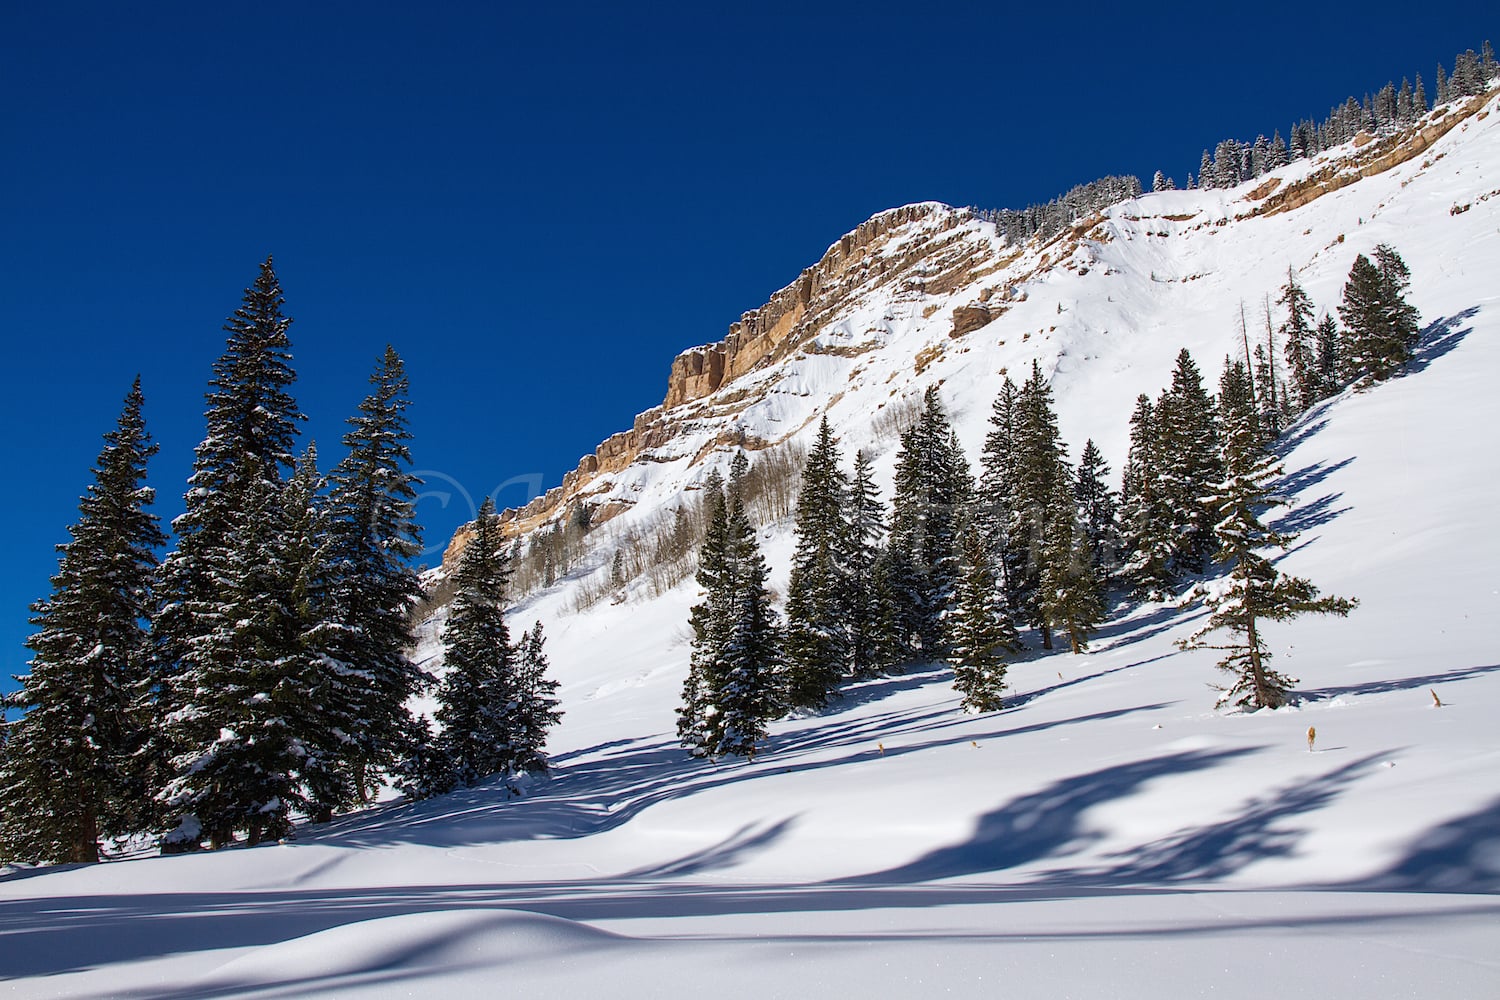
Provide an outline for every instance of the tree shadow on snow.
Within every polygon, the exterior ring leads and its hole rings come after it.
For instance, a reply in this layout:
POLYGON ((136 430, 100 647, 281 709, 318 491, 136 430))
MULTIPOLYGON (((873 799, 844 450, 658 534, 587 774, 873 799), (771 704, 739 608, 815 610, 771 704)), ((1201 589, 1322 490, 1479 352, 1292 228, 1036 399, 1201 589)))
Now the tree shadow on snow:
POLYGON ((1283 459, 1299 446, 1327 426, 1328 420, 1323 414, 1329 401, 1322 401, 1304 414, 1273 443, 1272 450, 1278 457, 1283 459))
POLYGON ((1340 461, 1331 463, 1320 461, 1314 462, 1292 472, 1283 474, 1277 484, 1279 493, 1290 496, 1321 484, 1331 475, 1349 466, 1355 461, 1355 457, 1351 456, 1340 461))
POLYGON ((937 849, 905 865, 841 882, 886 884, 928 881, 1011 869, 1046 858, 1077 853, 1102 835, 1084 826, 1083 813, 1103 803, 1135 794, 1141 786, 1153 780, 1211 768, 1256 751, 1244 748, 1209 751, 1187 751, 1124 764, 1062 779, 1040 790, 1012 800, 981 816, 971 837, 964 843, 937 849))
MULTIPOLYGON (((1147 603, 1121 602, 1116 611, 1094 634, 1090 641, 1090 649, 1097 652, 1107 652, 1143 642, 1204 617, 1207 613, 1198 602, 1185 606, 1170 602, 1163 602, 1146 611, 1147 603)), ((1152 662, 1163 657, 1155 657, 1141 662, 1152 662)))
POLYGON ((1443 892, 1500 894, 1500 797, 1479 810, 1435 826, 1415 840, 1404 857, 1382 874, 1344 887, 1386 891, 1443 892))
POLYGON ((1233 818, 1187 830, 1119 853, 1115 863, 1088 869, 1063 870, 1049 874, 1058 877, 1116 884, 1166 884, 1186 881, 1201 882, 1222 879, 1257 861, 1293 855, 1305 830, 1286 826, 1287 819, 1323 808, 1369 770, 1374 762, 1389 755, 1390 751, 1358 759, 1330 773, 1307 780, 1298 780, 1249 800, 1233 818))
POLYGON ((1455 668, 1446 672, 1397 678, 1386 678, 1348 685, 1339 685, 1298 691, 1299 698, 1313 701, 1330 699, 1344 695, 1360 695, 1386 693, 1422 688, 1429 688, 1474 678, 1500 670, 1500 664, 1455 668))
POLYGON ((1119 666, 1101 670, 1067 679, 1061 679, 1055 683, 1019 694, 1005 697, 1006 710, 1017 709, 1048 695, 1097 679, 1169 658, 1173 654, 1165 653, 1119 666))
POLYGON ((935 664, 907 667, 902 673, 852 682, 831 700, 826 708, 820 711, 808 712, 793 718, 826 718, 865 705, 880 701, 906 691, 918 689, 940 680, 951 680, 951 668, 935 664))
POLYGON ((1421 331, 1417 345, 1407 366, 1406 373, 1413 374, 1424 371, 1436 361, 1453 351, 1474 329, 1464 325, 1481 311, 1477 305, 1447 317, 1440 317, 1430 323, 1421 331))
POLYGON ((1335 508, 1335 504, 1343 497, 1343 493, 1331 493, 1309 502, 1300 503, 1288 509, 1286 513, 1272 522, 1271 526, 1274 531, 1289 534, 1298 534, 1329 523, 1352 508, 1348 507, 1335 508))

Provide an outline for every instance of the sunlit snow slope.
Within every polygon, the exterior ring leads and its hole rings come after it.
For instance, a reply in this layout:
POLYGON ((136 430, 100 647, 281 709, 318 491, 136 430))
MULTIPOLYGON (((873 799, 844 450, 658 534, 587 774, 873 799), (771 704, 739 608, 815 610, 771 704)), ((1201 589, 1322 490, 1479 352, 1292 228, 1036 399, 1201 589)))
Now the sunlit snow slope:
MULTIPOLYGON (((946 672, 934 667, 859 685, 825 714, 779 721, 762 756, 717 765, 689 758, 672 739, 694 588, 569 612, 586 572, 604 572, 610 532, 671 505, 714 461, 713 397, 697 402, 698 426, 651 461, 616 472, 600 488, 631 499, 587 568, 517 608, 517 624, 544 621, 567 715, 552 742, 555 776, 511 794, 498 784, 416 805, 394 804, 306 833, 291 845, 21 874, 0 882, 0 968, 13 995, 264 996, 550 995, 903 996, 1500 996, 1500 582, 1495 490, 1500 483, 1500 100, 1494 97, 1420 155, 1281 214, 1256 215, 1251 190, 1158 193, 1116 206, 1075 245, 1035 248, 979 280, 1010 291, 1009 308, 989 326, 951 338, 951 311, 975 299, 975 286, 933 297, 895 286, 859 298, 819 337, 873 350, 801 351, 727 383, 738 400, 727 420, 766 442, 803 433, 826 411, 845 452, 873 448, 888 482, 894 444, 874 436, 881 406, 937 383, 973 459, 1003 370, 1023 375, 1035 358, 1051 377, 1072 455, 1092 435, 1118 469, 1134 396, 1162 388, 1178 349, 1189 347, 1211 380, 1238 345, 1241 302, 1255 331, 1262 302, 1293 268, 1321 311, 1332 310, 1355 254, 1387 241, 1408 261, 1426 333, 1408 375, 1313 410, 1286 436, 1286 486, 1298 501, 1281 523, 1303 534, 1281 565, 1361 604, 1348 620, 1304 620, 1270 630, 1278 666, 1301 679, 1299 707, 1251 714, 1215 712, 1213 654, 1176 651, 1199 612, 1168 605, 1124 608, 1085 656, 1031 654, 1011 668, 1011 708, 989 716, 961 715, 946 672)), ((762 532, 770 562, 785 578, 790 527, 762 532)), ((986 224, 966 219, 957 228, 1008 257, 986 224)), ((1325 163, 1284 168, 1286 187, 1325 163)), ((896 239, 922 239, 931 214, 896 239)))

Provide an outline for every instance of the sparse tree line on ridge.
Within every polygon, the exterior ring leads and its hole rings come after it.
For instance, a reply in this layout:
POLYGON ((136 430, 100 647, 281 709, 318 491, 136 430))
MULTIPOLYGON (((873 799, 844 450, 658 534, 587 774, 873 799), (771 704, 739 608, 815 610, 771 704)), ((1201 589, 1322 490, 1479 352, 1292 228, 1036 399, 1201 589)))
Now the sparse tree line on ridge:
MULTIPOLYGON (((1365 93, 1362 102, 1352 96, 1333 108, 1320 124, 1306 118, 1292 125, 1286 140, 1277 129, 1269 140, 1262 134, 1252 141, 1225 139, 1203 152, 1196 175, 1187 174, 1186 189, 1230 188, 1297 160, 1309 158, 1362 134, 1383 135, 1416 125, 1431 108, 1455 100, 1484 93, 1500 69, 1489 41, 1485 41, 1478 55, 1471 48, 1456 56, 1451 77, 1441 62, 1437 65, 1435 91, 1431 104, 1421 73, 1416 74, 1415 83, 1404 77, 1399 88, 1391 81, 1374 94, 1365 93)), ((1080 219, 1142 193, 1141 179, 1127 175, 1109 176, 1076 187, 1049 202, 1021 209, 969 209, 977 218, 994 223, 1008 243, 1019 243, 1035 237, 1049 239, 1080 219)), ((1150 191, 1175 190, 1180 185, 1160 169, 1153 176, 1150 191)))
POLYGON ((1295 536, 1266 526, 1265 513, 1284 502, 1274 490, 1281 469, 1270 447, 1299 414, 1351 385, 1366 386, 1400 374, 1418 341, 1418 314, 1406 300, 1410 274, 1399 253, 1384 244, 1356 258, 1338 305, 1342 328, 1326 313, 1321 320, 1291 268, 1277 302, 1285 319, 1276 327, 1268 298, 1264 339, 1242 328, 1243 358, 1226 358, 1216 397, 1210 394, 1190 353, 1180 352, 1169 386, 1155 399, 1141 394, 1130 419, 1131 439, 1120 494, 1107 485, 1111 472, 1091 440, 1072 465, 1059 432, 1050 387, 1037 364, 1019 386, 1007 375, 994 402, 976 478, 947 420, 937 388, 928 388, 916 417, 901 435, 889 512, 872 484, 869 458, 858 452, 849 476, 826 418, 804 464, 784 622, 773 607, 765 564, 739 488, 750 464, 738 451, 725 479, 713 472, 704 487, 710 522, 698 556, 702 601, 691 610, 692 654, 678 714, 678 737, 695 755, 753 757, 771 721, 793 711, 822 709, 847 684, 922 663, 947 662, 966 711, 1003 709, 1007 663, 1023 650, 1023 628, 1046 650, 1061 636, 1078 654, 1106 619, 1110 591, 1144 600, 1199 600, 1210 611, 1206 625, 1182 643, 1183 648, 1215 648, 1226 653, 1218 665, 1232 677, 1218 702, 1253 709, 1285 705, 1296 680, 1271 668, 1261 626, 1307 613, 1347 615, 1355 601, 1321 595, 1311 582, 1279 571, 1264 551, 1289 546, 1295 536))
POLYGON ((496 774, 545 769, 545 732, 559 717, 539 624, 513 643, 502 616, 509 559, 489 505, 461 567, 444 640, 450 669, 439 692, 441 733, 434 735, 407 708, 408 699, 434 680, 411 661, 412 611, 423 594, 410 560, 421 550, 407 424, 408 384, 400 357, 388 346, 342 442, 347 453, 326 477, 318 471, 315 447, 292 454, 300 423, 282 293, 269 257, 225 328, 229 338, 207 392, 207 433, 198 447, 182 514, 172 522, 173 549, 152 512, 145 466, 158 449, 145 427, 139 378, 101 452, 47 598, 33 605, 30 669, 5 704, 26 713, 5 725, 0 765, 0 861, 85 862, 98 860, 100 839, 155 833, 167 852, 288 838, 297 815, 319 822, 364 802, 387 780, 415 796, 439 793, 496 774))

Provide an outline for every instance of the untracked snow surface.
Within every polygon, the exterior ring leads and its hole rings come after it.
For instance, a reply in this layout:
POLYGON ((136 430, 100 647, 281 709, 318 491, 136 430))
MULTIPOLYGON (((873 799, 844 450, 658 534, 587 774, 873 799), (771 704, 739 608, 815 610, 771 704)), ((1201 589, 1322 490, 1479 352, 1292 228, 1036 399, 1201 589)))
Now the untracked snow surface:
MULTIPOLYGON (((988 716, 962 715, 947 672, 934 666, 855 686, 826 713, 780 721, 755 761, 694 761, 674 744, 674 710, 686 667, 691 582, 663 596, 569 612, 579 576, 523 602, 516 624, 543 619, 567 714, 552 741, 554 776, 511 788, 500 782, 419 804, 391 803, 268 847, 8 874, 0 882, 0 993, 18 996, 261 997, 820 997, 1500 997, 1500 447, 1500 103, 1495 99, 1420 156, 1283 214, 1245 219, 1248 189, 1151 195, 1110 210, 1102 238, 1079 245, 1088 274, 1058 266, 1032 271, 1004 317, 958 341, 947 337, 953 304, 875 297, 854 305, 841 329, 881 339, 877 352, 798 356, 764 373, 765 401, 737 416, 757 430, 800 427, 826 408, 846 454, 873 446, 888 480, 894 448, 874 435, 880 404, 938 383, 973 461, 1002 367, 1022 377, 1035 357, 1052 377, 1072 456, 1094 435, 1118 472, 1133 397, 1164 386, 1178 348, 1189 346, 1212 385, 1224 354, 1237 351, 1240 302, 1255 332, 1260 304, 1294 266, 1320 310, 1332 310, 1354 255, 1389 241, 1407 260, 1426 333, 1405 376, 1314 409, 1285 438, 1286 487, 1296 499, 1279 524, 1303 533, 1281 566, 1361 604, 1348 620, 1304 620, 1270 628, 1277 666, 1301 680, 1298 706, 1253 714, 1215 711, 1213 653, 1176 650, 1202 613, 1173 605, 1124 606, 1085 655, 1029 653, 1010 669, 1010 708, 988 716), (944 348, 918 378, 911 358, 934 343, 944 348)), ((704 468, 660 460, 619 477, 643 518, 678 495, 704 468)), ((762 536, 784 583, 791 529, 777 524, 762 536)), ((1314 167, 1302 162, 1280 172, 1288 184, 1314 167)))

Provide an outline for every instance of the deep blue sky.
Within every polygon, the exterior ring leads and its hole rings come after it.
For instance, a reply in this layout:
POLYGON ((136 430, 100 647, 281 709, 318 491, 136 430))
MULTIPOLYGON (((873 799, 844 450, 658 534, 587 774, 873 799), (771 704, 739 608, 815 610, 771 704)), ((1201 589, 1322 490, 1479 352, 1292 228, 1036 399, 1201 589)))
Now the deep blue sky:
MULTIPOLYGON (((0 18, 0 329, 6 350, 3 405, 4 521, 13 536, 0 586, 0 675, 22 670, 27 603, 43 596, 92 462, 136 371, 143 375, 148 422, 163 447, 151 470, 164 519, 179 512, 211 363, 224 346, 221 325, 269 252, 286 291, 302 407, 327 465, 384 344, 393 343, 409 364, 416 463, 452 501, 423 500, 429 542, 438 550, 478 497, 517 477, 553 485, 577 458, 659 400, 675 352, 713 339, 871 213, 917 200, 1018 208, 1105 173, 1196 170, 1200 150, 1227 136, 1251 138, 1418 71, 1432 89, 1435 64, 1481 42, 1489 28, 1471 5, 1363 4, 1357 14, 1296 4, 1162 6, 939 4, 754 4, 726 13, 713 4, 366 3, 8 4, 0 18)), ((528 488, 513 484, 498 495, 502 506, 525 501, 528 488)))

